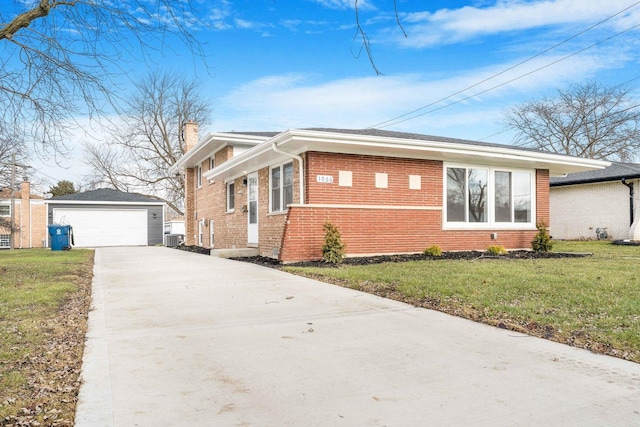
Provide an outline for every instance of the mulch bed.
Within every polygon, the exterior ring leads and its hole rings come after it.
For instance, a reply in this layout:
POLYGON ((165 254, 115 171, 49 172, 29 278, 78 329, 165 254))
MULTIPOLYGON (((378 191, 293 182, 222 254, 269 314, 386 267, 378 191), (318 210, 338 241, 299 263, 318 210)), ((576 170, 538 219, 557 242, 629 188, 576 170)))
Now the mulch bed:
POLYGON ((210 250, 209 248, 205 248, 195 245, 179 245, 172 248, 176 249, 206 255, 210 255, 210 250))
MULTIPOLYGON (((471 261, 479 259, 537 259, 560 258, 572 258, 589 256, 591 254, 577 253, 537 252, 522 250, 517 251, 511 251, 507 254, 503 255, 493 256, 481 251, 469 251, 443 252, 441 256, 430 256, 423 254, 385 255, 366 257, 350 257, 343 260, 342 265, 366 265, 390 262, 401 262, 425 260, 467 260, 471 261)), ((236 260, 248 262, 274 268, 278 268, 284 266, 278 260, 266 257, 257 256, 255 257, 231 258, 236 260)), ((285 264, 289 266, 314 267, 336 268, 338 265, 319 260, 285 264)))

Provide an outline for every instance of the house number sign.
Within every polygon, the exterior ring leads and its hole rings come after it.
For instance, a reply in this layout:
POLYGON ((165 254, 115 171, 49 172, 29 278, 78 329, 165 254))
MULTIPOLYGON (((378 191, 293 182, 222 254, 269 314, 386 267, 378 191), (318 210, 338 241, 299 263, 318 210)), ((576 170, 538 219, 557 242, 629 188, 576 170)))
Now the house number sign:
POLYGON ((334 180, 333 176, 329 175, 317 175, 316 180, 319 183, 333 183, 334 181, 334 180))

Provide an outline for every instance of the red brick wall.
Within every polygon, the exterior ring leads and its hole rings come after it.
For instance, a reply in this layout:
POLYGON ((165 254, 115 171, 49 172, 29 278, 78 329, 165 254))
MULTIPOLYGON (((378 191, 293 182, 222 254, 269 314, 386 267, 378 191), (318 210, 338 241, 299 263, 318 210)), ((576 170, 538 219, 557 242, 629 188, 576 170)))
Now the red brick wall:
MULTIPOLYGON (((246 247, 247 243, 247 213, 242 209, 246 204, 246 188, 243 184, 243 179, 239 178, 234 181, 235 207, 233 211, 227 213, 226 204, 226 183, 219 181, 208 185, 206 191, 208 195, 206 199, 206 209, 204 213, 207 215, 207 219, 214 219, 215 223, 215 235, 214 248, 234 248, 246 247)), ((207 227, 207 235, 204 242, 204 246, 210 246, 210 231, 207 227)))
POLYGON ((549 170, 536 170, 536 198, 537 202, 536 211, 536 223, 545 223, 548 227, 550 224, 550 199, 549 194, 550 190, 549 181, 549 170))
POLYGON ((225 162, 233 157, 233 147, 231 146, 226 146, 214 154, 215 165, 219 165, 225 162))
POLYGON ((296 206, 289 209, 288 222, 283 239, 283 247, 280 258, 284 262, 290 262, 322 258, 321 248, 324 242, 323 224, 328 221, 337 226, 341 234, 348 255, 364 255, 420 252, 432 245, 438 245, 444 250, 483 250, 492 245, 501 245, 509 249, 528 248, 536 231, 503 230, 441 230, 442 210, 401 210, 391 209, 331 208, 296 206), (495 231, 498 235, 498 239, 491 239, 491 234, 495 231))
MULTIPOLYGON (((258 171, 259 186, 258 193, 259 249, 262 256, 277 257, 286 262, 320 258, 324 235, 322 225, 328 221, 334 223, 341 232, 349 255, 419 252, 436 243, 446 250, 486 249, 489 245, 501 245, 511 249, 528 247, 536 231, 502 230, 442 230, 443 182, 443 163, 438 161, 310 152, 305 154, 305 203, 312 206, 293 205, 286 214, 269 213, 269 167, 258 171), (352 187, 338 186, 338 171, 352 171, 352 187), (375 172, 388 174, 388 188, 375 188, 375 172), (420 175, 421 190, 409 190, 409 175, 420 175), (316 175, 331 175, 335 179, 332 184, 317 183, 316 175), (491 239, 491 232, 498 232, 498 239, 491 239), (321 204, 345 205, 316 207, 321 204)), ((191 222, 194 231, 187 230, 188 235, 197 233, 197 219, 215 219, 215 248, 247 247, 247 189, 240 177, 235 182, 235 212, 226 213, 226 186, 224 182, 209 183, 204 180, 202 188, 186 192, 189 207, 189 195, 193 193, 193 204, 198 218, 191 222)), ((549 174, 545 169, 536 172, 537 221, 549 220, 549 174)), ((299 203, 299 163, 294 159, 294 203, 299 203)), ((232 157, 231 146, 216 153, 216 165, 232 157)), ((196 180, 194 170, 187 171, 187 182, 194 188, 196 180)), ((203 244, 209 247, 209 229, 205 226, 203 244)), ((208 170, 209 164, 203 164, 203 170, 208 170)))
POLYGON ((428 160, 406 159, 372 156, 335 154, 331 153, 309 152, 306 156, 306 204, 324 203, 343 204, 387 205, 434 206, 442 206, 442 183, 443 171, 442 162, 428 160), (339 171, 352 171, 352 187, 338 186, 338 179, 339 171), (388 188, 375 188, 375 173, 388 173, 388 188), (421 175, 421 190, 409 190, 409 175, 421 175), (317 183, 316 175, 328 175, 333 176, 334 180, 333 184, 317 183))
POLYGON ((196 212, 196 198, 195 189, 196 185, 195 176, 196 168, 187 168, 185 171, 185 243, 188 245, 192 245, 197 244, 197 237, 193 238, 197 235, 196 212))
MULTIPOLYGON (((321 258, 321 249, 324 238, 323 224, 328 221, 337 226, 341 233, 349 255, 362 255, 419 252, 436 243, 444 250, 483 250, 492 245, 501 245, 508 249, 528 248, 536 230, 506 230, 498 228, 494 230, 442 230, 443 182, 443 162, 373 156, 347 155, 311 152, 306 154, 306 203, 312 206, 295 206, 290 208, 282 240, 280 259, 285 262, 321 258), (352 171, 353 187, 342 187, 338 186, 338 172, 342 171, 352 171), (375 172, 388 174, 388 188, 375 188, 375 172), (421 179, 421 190, 409 190, 409 175, 419 175, 421 179), (329 175, 334 177, 333 184, 317 183, 316 175, 329 175), (403 207, 400 209, 384 208, 391 205, 403 207), (490 238, 493 232, 497 233, 497 239, 490 238)), ((538 170, 536 174, 536 221, 549 221, 549 174, 547 170, 538 170)))
MULTIPOLYGON (((286 212, 282 213, 269 213, 269 180, 270 168, 264 168, 259 171, 258 177, 259 185, 259 243, 260 255, 274 258, 278 258, 281 251, 281 247, 287 214, 286 212)), ((293 199, 294 203, 299 203, 299 162, 293 159, 293 199)))

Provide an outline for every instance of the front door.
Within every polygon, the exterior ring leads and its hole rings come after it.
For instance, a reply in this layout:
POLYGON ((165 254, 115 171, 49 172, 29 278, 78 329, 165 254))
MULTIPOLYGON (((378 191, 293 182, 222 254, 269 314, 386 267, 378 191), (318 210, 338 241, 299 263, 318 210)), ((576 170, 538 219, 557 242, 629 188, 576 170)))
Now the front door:
POLYGON ((256 172, 248 175, 247 186, 248 184, 248 201, 247 205, 248 209, 248 246, 258 246, 258 173, 256 172))

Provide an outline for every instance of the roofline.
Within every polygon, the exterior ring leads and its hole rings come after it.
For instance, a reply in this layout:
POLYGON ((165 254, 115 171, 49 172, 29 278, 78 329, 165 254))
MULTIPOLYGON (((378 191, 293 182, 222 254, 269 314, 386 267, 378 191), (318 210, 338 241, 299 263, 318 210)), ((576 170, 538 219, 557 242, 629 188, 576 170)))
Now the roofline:
POLYGON ((222 143, 219 148, 220 149, 229 144, 240 145, 247 145, 254 146, 269 139, 267 136, 253 135, 249 135, 241 133, 217 132, 212 132, 208 134, 194 146, 183 155, 175 164, 170 167, 169 172, 173 174, 184 169, 189 162, 194 158, 202 155, 201 151, 209 145, 213 145, 213 143, 217 141, 222 143))
MULTIPOLYGON (((404 150, 406 152, 416 152, 425 154, 424 158, 433 157, 444 162, 449 155, 477 158, 479 163, 486 158, 506 160, 525 161, 541 164, 550 170, 556 169, 561 170, 565 167, 572 167, 576 169, 603 169, 611 164, 607 161, 578 158, 566 155, 514 148, 506 146, 484 145, 470 141, 466 143, 380 136, 301 129, 290 129, 271 138, 209 171, 204 173, 205 178, 212 180, 236 168, 244 162, 272 150, 272 144, 282 147, 294 141, 302 143, 294 150, 286 150, 293 155, 298 155, 307 151, 314 151, 314 143, 336 144, 340 147, 351 147, 351 151, 374 155, 372 148, 404 150)), ((345 150, 336 149, 329 152, 344 152, 345 150)), ((241 175, 237 172, 226 179, 241 175)), ((412 158, 406 154, 400 157, 412 158)))
POLYGON ((640 173, 638 174, 631 174, 627 175, 611 176, 602 178, 598 178, 580 179, 568 181, 556 182, 550 182, 550 186, 553 187, 569 186, 574 185, 596 183, 601 183, 614 182, 619 181, 623 179, 640 179, 640 173))
MULTIPOLYGON (((293 136, 299 136, 309 138, 320 138, 327 139, 326 136, 330 135, 337 140, 353 140, 354 135, 361 141, 363 145, 379 145, 382 141, 394 140, 403 141, 403 143, 420 148, 424 151, 443 152, 441 151, 450 150, 456 152, 465 152, 485 154, 489 154, 494 158, 496 153, 503 155, 503 158, 510 158, 519 159, 523 157, 529 157, 559 164, 583 164, 587 166, 594 166, 597 168, 604 168, 610 165, 612 162, 590 159, 579 158, 565 155, 525 149, 512 148, 508 146, 486 145, 479 143, 475 144, 475 141, 463 141, 468 143, 466 144, 458 142, 447 142, 428 140, 422 140, 407 138, 400 138, 331 132, 327 132, 308 130, 295 130, 287 131, 293 136), (428 144, 425 148, 425 143, 428 144)), ((278 138, 288 132, 284 132, 274 138, 278 138)))
POLYGON ((128 201, 96 201, 78 200, 68 199, 60 200, 49 199, 45 200, 45 204, 75 204, 98 205, 115 205, 113 204, 122 205, 166 205, 166 202, 156 201, 158 202, 150 201, 149 202, 143 201, 136 202, 128 201))

